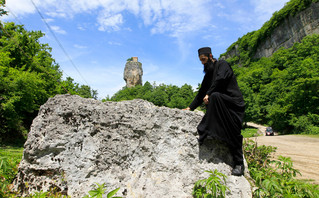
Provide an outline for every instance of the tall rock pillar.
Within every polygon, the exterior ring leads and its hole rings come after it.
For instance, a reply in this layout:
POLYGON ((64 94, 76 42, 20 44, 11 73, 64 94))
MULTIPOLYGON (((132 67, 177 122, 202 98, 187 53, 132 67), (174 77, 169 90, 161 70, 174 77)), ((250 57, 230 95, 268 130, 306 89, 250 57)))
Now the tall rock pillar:
POLYGON ((133 57, 127 61, 125 67, 124 71, 124 75, 123 77, 126 82, 126 87, 131 88, 129 87, 133 87, 137 85, 142 85, 142 78, 143 72, 142 67, 142 63, 138 62, 138 57, 133 57))

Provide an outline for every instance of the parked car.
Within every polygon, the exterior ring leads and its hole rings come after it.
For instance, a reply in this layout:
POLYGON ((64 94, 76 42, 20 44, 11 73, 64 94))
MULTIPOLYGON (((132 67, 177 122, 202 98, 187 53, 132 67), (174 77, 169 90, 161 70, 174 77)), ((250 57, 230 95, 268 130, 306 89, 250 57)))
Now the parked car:
POLYGON ((274 133, 272 127, 267 127, 265 131, 267 137, 268 136, 274 136, 274 133))

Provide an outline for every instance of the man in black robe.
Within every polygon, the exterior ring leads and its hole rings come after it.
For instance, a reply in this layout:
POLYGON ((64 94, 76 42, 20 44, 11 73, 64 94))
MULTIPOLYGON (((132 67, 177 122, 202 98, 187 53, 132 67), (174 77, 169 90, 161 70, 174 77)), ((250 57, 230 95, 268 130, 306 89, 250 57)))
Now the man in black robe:
POLYGON ((207 110, 205 114, 197 128, 199 135, 199 144, 202 144, 204 140, 208 137, 214 138, 225 142, 229 147, 233 157, 234 165, 232 172, 232 175, 240 176, 244 174, 244 169, 242 145, 243 137, 241 131, 245 108, 245 106, 242 94, 238 86, 237 81, 232 69, 226 61, 222 60, 217 61, 212 55, 210 47, 199 48, 198 52, 199 58, 204 66, 205 77, 204 77, 197 95, 191 104, 186 110, 193 110, 195 109, 204 102, 206 106, 207 110))

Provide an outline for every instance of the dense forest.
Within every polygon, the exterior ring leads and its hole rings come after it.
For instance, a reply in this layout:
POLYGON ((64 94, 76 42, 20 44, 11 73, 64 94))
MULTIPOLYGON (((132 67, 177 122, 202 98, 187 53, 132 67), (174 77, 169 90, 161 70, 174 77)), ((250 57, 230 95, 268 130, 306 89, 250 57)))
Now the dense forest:
POLYGON ((319 42, 319 35, 315 34, 304 38, 301 43, 295 43, 293 47, 289 49, 281 49, 276 52, 269 58, 263 58, 250 64, 249 67, 240 67, 237 65, 234 66, 234 70, 237 76, 238 82, 245 99, 246 105, 246 121, 252 121, 263 124, 267 124, 273 127, 277 130, 283 133, 296 133, 319 134, 319 42))
MULTIPOLYGON (((261 29, 247 34, 229 47, 228 51, 237 46, 241 54, 227 60, 232 65, 245 99, 246 105, 246 114, 245 121, 251 121, 272 126, 276 130, 283 133, 296 133, 319 134, 319 35, 313 35, 304 38, 301 43, 297 43, 289 49, 280 49, 270 57, 257 60, 252 57, 258 44, 271 34, 272 30, 287 16, 293 15, 306 8, 313 2, 318 2, 318 0, 290 0, 282 10, 274 13, 272 17, 261 29)), ((61 71, 51 54, 51 49, 47 44, 43 44, 38 40, 45 35, 39 31, 28 31, 23 26, 11 22, 7 23, 0 22, 0 125, 0 143, 18 139, 23 142, 31 124, 38 111, 40 106, 46 102, 48 98, 58 94, 75 94, 88 98, 97 98, 97 91, 93 90, 87 85, 79 85, 70 76, 63 80, 61 71)), ((186 84, 180 87, 173 85, 159 84, 146 82, 143 86, 141 85, 131 88, 124 87, 111 97, 108 97, 102 101, 118 101, 139 98, 147 100, 159 106, 164 106, 181 109, 187 107, 193 99, 200 85, 194 88, 186 84)), ((5 2, 0 0, 0 16, 7 13, 1 8, 5 2)), ((204 110, 203 106, 198 110, 204 110)))
MULTIPOLYGON (((51 56, 51 48, 46 44, 40 44, 39 39, 45 35, 39 31, 28 31, 21 25, 17 25, 11 22, 7 23, 0 22, 0 113, 0 143, 14 141, 24 141, 32 121, 37 114, 40 106, 46 102, 48 98, 58 94, 77 94, 83 97, 90 98, 97 98, 97 91, 93 90, 88 85, 80 85, 74 81, 71 77, 67 77, 65 81, 62 78, 62 72, 59 68, 59 66, 51 56)), ((2 15, 7 13, 1 8, 0 13, 2 15)), ((2 2, 0 6, 4 4, 2 2)))

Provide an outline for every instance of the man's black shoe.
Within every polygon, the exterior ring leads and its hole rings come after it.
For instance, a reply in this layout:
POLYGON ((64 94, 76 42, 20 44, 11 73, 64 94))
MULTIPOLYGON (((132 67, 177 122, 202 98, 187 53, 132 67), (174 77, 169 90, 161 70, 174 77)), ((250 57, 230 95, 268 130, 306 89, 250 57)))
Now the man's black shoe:
POLYGON ((236 176, 240 176, 244 175, 244 169, 245 169, 244 165, 236 165, 234 169, 232 171, 232 175, 236 176))
POLYGON ((200 135, 198 139, 198 141, 199 145, 203 145, 205 138, 206 140, 207 134, 203 134, 205 135, 200 135))
POLYGON ((198 138, 199 139, 197 139, 200 146, 203 145, 204 141, 205 140, 202 140, 198 138))

